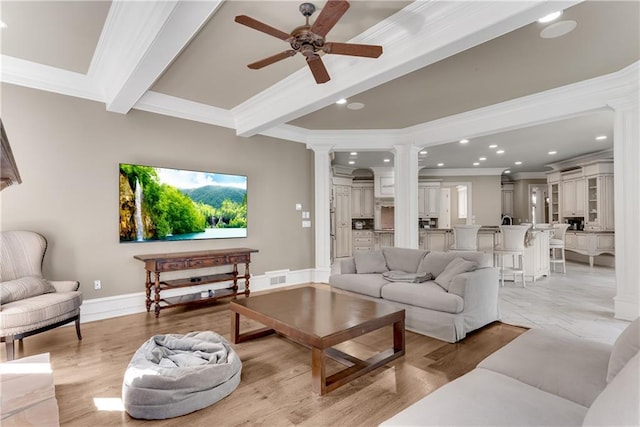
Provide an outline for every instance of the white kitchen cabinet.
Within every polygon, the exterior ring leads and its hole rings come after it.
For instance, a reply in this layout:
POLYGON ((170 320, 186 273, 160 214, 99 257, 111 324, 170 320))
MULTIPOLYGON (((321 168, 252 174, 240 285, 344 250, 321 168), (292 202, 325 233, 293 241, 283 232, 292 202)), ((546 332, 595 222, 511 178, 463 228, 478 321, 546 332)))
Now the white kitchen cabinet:
POLYGON ((374 193, 373 182, 369 183, 354 183, 352 187, 351 200, 351 214, 352 218, 374 218, 374 193))
MULTIPOLYGON (((525 281, 534 282, 539 278, 550 274, 549 238, 550 236, 548 231, 535 231, 529 245, 525 247, 524 256, 524 269, 525 281)), ((497 262, 498 267, 504 263, 505 268, 513 267, 514 258, 510 256, 505 256, 497 262)), ((515 274, 507 272, 505 274, 505 280, 516 280, 515 274)), ((499 238, 501 241, 501 234, 499 238)))
POLYGON ((503 184, 502 187, 502 194, 501 192, 502 197, 501 210, 502 214, 507 215, 513 217, 514 215, 514 184, 503 184))
POLYGON ((375 240, 373 231, 365 230, 352 230, 353 242, 352 241, 353 252, 362 251, 370 251, 374 249, 375 245, 375 240))
POLYGON ((443 252, 447 251, 450 244, 450 237, 451 233, 444 230, 426 230, 425 235, 423 249, 433 251, 443 252))
POLYGON ((343 257, 348 257, 352 255, 351 246, 351 186, 345 185, 334 185, 335 214, 336 250, 335 256, 338 258, 343 257))
POLYGON ((381 249, 385 247, 394 247, 394 232, 390 232, 384 231, 386 232, 380 232, 376 233, 376 247, 377 249, 381 249))
POLYGON ((587 214, 585 222, 585 229, 595 231, 614 230, 614 179, 613 175, 594 175, 596 176, 587 177, 586 181, 587 185, 587 214))
POLYGON ((577 179, 572 179, 562 182, 562 211, 563 217, 583 217, 585 214, 585 208, 586 185, 584 177, 577 179))
POLYGON ((615 256, 615 236, 613 232, 601 231, 603 232, 593 231, 567 231, 565 237, 565 250, 572 251, 589 257, 589 263, 593 268, 595 256, 607 253, 615 256))
POLYGON ((557 182, 555 183, 550 183, 549 186, 550 203, 549 204, 549 218, 551 223, 560 223, 560 192, 560 186, 557 182))
POLYGON ((432 184, 419 184, 418 191, 418 218, 438 218, 439 212, 440 186, 432 184))

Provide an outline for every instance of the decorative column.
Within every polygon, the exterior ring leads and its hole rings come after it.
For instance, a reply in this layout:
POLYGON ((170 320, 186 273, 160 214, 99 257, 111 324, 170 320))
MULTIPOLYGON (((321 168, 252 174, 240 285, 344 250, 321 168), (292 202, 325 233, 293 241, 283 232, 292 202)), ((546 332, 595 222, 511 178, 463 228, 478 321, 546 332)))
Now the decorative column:
POLYGON ((311 147, 314 152, 314 166, 315 208, 314 214, 315 220, 315 268, 312 281, 328 283, 331 268, 330 251, 331 240, 330 231, 331 168, 330 153, 333 145, 314 145, 311 147))
POLYGON ((619 319, 632 320, 640 315, 640 265, 639 261, 640 251, 640 113, 638 94, 634 93, 621 102, 615 102, 611 103, 615 111, 614 132, 614 199, 615 221, 615 267, 617 292, 614 298, 614 316, 619 319))
POLYGON ((395 145, 394 148, 394 173, 395 205, 394 212, 395 246, 399 247, 417 249, 419 241, 418 206, 418 155, 420 148, 410 145, 395 145))

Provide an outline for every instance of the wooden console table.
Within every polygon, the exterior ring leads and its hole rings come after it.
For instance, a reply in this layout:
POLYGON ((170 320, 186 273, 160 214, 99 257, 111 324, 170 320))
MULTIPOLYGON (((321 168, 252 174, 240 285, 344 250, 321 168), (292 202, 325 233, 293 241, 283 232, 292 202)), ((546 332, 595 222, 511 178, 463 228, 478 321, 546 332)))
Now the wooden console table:
POLYGON ((146 308, 149 313, 152 303, 151 296, 152 286, 154 289, 155 317, 158 317, 162 309, 190 304, 214 301, 226 297, 236 297, 238 293, 238 278, 244 278, 244 294, 248 297, 250 293, 249 287, 251 254, 259 251, 255 249, 243 248, 213 250, 173 253, 137 255, 133 257, 145 263, 146 277, 145 285, 146 291, 146 308), (228 288, 215 291, 206 296, 201 296, 201 293, 171 297, 161 298, 161 291, 166 290, 213 283, 225 282, 232 281, 233 285, 228 288), (232 264, 233 268, 230 272, 167 280, 160 280, 160 273, 167 272, 223 266, 232 264), (240 263, 245 263, 244 274, 239 276, 238 267, 240 263), (152 282, 152 272, 155 276, 152 282))

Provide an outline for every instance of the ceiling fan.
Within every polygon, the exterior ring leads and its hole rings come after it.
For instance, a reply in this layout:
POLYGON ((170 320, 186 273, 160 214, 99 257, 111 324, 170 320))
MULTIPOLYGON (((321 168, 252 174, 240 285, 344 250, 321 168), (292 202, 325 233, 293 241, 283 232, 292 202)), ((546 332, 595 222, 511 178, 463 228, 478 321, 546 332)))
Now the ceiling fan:
POLYGON ((318 84, 325 83, 331 79, 319 55, 321 53, 377 58, 382 54, 382 46, 346 43, 326 42, 325 37, 347 10, 349 6, 349 2, 342 0, 328 0, 313 25, 309 25, 309 17, 317 10, 312 3, 304 3, 300 5, 299 10, 306 19, 306 24, 295 28, 290 34, 277 29, 245 15, 241 15, 234 17, 236 22, 283 40, 290 44, 291 48, 282 52, 247 65, 251 69, 259 69, 292 56, 299 52, 306 57, 307 63, 315 79, 318 84))

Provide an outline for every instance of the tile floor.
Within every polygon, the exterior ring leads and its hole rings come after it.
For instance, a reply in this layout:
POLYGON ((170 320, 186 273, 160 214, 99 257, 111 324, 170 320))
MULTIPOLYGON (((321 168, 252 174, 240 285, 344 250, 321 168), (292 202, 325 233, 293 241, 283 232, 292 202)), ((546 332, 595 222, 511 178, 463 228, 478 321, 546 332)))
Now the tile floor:
POLYGON ((620 333, 630 322, 614 319, 615 273, 613 268, 596 266, 592 268, 587 264, 567 262, 567 274, 552 273, 550 277, 543 277, 534 283, 528 282, 526 288, 522 287, 521 283, 505 282, 505 286, 500 289, 502 321, 508 324, 530 327, 548 328, 563 331, 576 336, 612 344, 620 333))

